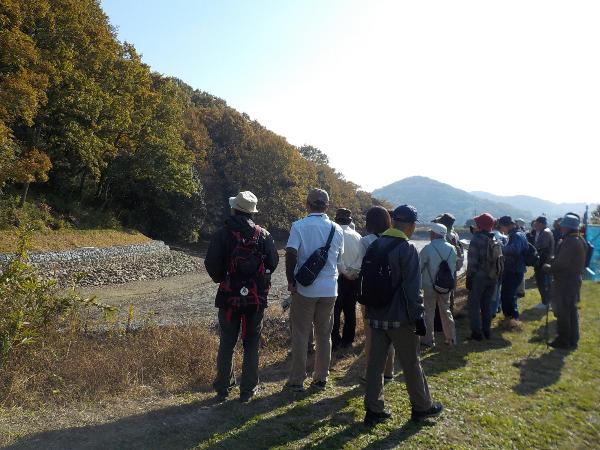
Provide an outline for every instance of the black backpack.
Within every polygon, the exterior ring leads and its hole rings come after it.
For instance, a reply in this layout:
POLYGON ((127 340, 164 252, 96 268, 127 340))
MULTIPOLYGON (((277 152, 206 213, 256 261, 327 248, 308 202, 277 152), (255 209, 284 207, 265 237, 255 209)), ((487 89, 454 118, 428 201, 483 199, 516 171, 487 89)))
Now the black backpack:
POLYGON ((226 302, 228 309, 243 315, 258 311, 266 300, 271 283, 265 273, 264 256, 259 249, 259 240, 262 229, 256 224, 252 238, 244 238, 240 232, 231 231, 234 242, 229 259, 229 266, 224 280, 218 289, 226 294, 226 302))
POLYGON ((327 261, 330 248, 334 234, 336 229, 335 225, 332 225, 330 233, 325 246, 318 249, 313 252, 300 268, 298 272, 294 275, 297 282, 306 287, 311 285, 314 282, 325 265, 327 261))
POLYGON ((536 267, 539 265, 540 259, 538 252, 536 248, 532 243, 528 242, 528 247, 525 253, 524 257, 526 266, 536 267))
POLYGON ((450 268, 448 263, 448 259, 452 253, 448 254, 448 258, 444 259, 439 252, 434 246, 433 248, 438 254, 442 260, 439 264, 435 279, 431 276, 431 272, 429 270, 429 266, 427 269, 430 277, 433 282, 433 288, 437 293, 442 294, 446 294, 455 288, 455 284, 454 273, 450 268))
POLYGON ((379 308, 385 306, 391 302, 398 287, 393 285, 393 282, 389 258, 390 253, 406 240, 399 238, 393 238, 391 243, 384 245, 384 243, 387 239, 379 238, 369 246, 362 262, 359 278, 360 288, 358 302, 368 307, 379 308))

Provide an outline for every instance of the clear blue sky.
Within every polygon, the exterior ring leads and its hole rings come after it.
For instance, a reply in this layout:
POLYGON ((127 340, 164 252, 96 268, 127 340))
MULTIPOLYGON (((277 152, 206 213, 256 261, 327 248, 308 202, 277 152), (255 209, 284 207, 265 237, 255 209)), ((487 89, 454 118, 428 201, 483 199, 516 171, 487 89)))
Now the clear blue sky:
POLYGON ((311 143, 329 154, 333 166, 369 191, 413 174, 427 176, 466 190, 481 190, 503 195, 527 194, 555 201, 600 201, 597 175, 600 164, 600 61, 597 56, 600 39, 600 1, 567 2, 548 0, 482 2, 478 0, 411 2, 391 0, 278 0, 267 1, 195 0, 104 0, 100 1, 122 40, 131 41, 154 71, 178 77, 195 88, 202 89, 220 97, 296 145, 311 143))

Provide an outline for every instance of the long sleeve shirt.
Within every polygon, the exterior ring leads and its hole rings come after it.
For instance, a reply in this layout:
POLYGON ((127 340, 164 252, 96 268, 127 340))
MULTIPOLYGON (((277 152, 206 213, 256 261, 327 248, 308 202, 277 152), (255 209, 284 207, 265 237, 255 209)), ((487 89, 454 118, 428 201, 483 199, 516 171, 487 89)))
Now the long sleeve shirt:
POLYGON ((457 256, 455 247, 441 238, 432 241, 423 248, 420 253, 420 267, 422 278, 422 285, 424 289, 432 289, 436 275, 442 260, 446 260, 451 270, 456 266, 457 256))

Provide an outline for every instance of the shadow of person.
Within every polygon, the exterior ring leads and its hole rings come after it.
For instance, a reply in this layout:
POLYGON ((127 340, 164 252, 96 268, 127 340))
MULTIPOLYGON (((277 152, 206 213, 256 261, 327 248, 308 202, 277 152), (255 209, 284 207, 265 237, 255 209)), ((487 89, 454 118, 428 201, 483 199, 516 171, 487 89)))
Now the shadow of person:
POLYGON ((522 396, 530 396, 543 389, 552 385, 558 381, 565 362, 565 357, 569 354, 570 350, 558 349, 553 349, 542 353, 538 358, 527 358, 523 360, 517 361, 512 365, 520 368, 520 379, 519 383, 513 387, 513 391, 522 396))
MULTIPOLYGON (((528 309, 521 312, 518 318, 522 321, 538 321, 546 315, 547 311, 546 309, 540 309, 533 307, 528 309)), ((552 315, 552 311, 548 311, 548 314, 552 315)))
POLYGON ((190 448, 220 433, 226 433, 243 425, 251 419, 262 415, 296 401, 302 401, 312 393, 308 392, 298 394, 279 391, 271 395, 260 397, 248 404, 242 405, 237 401, 233 400, 218 404, 212 399, 159 409, 142 414, 125 417, 110 423, 43 432, 25 438, 6 448, 11 449, 65 449, 148 448, 170 449, 177 450, 190 448))

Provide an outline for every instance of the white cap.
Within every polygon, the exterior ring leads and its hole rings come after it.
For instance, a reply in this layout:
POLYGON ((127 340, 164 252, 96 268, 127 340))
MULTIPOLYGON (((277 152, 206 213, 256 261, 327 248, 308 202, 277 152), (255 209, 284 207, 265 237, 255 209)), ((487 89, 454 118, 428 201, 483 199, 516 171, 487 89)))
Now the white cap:
POLYGON ((431 223, 429 227, 429 231, 431 231, 440 236, 446 236, 447 232, 447 228, 445 225, 438 223, 431 223))

